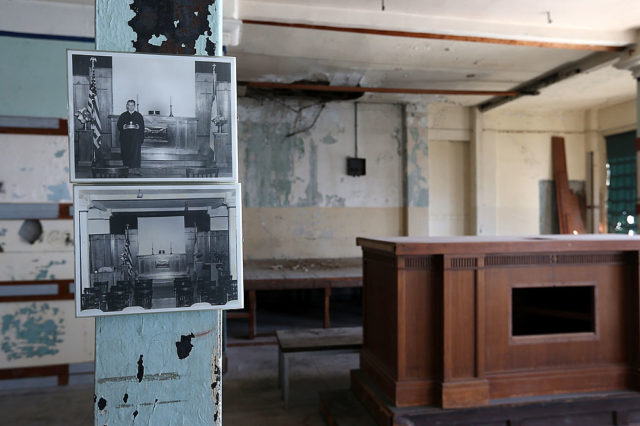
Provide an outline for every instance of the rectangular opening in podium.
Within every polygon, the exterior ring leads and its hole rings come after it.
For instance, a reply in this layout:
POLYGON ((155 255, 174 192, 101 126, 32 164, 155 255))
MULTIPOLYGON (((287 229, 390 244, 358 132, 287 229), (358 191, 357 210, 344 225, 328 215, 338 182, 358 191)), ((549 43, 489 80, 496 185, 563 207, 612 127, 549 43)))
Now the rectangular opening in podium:
POLYGON ((511 300, 512 326, 512 336, 526 336, 549 335, 572 333, 596 333, 595 308, 595 285, 567 285, 565 286, 546 286, 513 288, 511 300))

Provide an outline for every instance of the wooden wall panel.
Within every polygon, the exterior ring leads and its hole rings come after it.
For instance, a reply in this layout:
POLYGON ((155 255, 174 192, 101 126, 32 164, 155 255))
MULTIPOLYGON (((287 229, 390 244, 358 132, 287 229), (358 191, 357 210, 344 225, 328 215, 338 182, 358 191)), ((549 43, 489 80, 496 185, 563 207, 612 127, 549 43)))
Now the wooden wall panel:
POLYGON ((439 360, 433 356, 432 347, 439 344, 437 326, 439 319, 439 308, 432 306, 432 302, 438 293, 431 269, 418 269, 406 270, 400 272, 401 293, 404 299, 403 303, 406 316, 418 320, 414 322, 407 322, 399 326, 402 338, 405 342, 405 349, 401 358, 402 362, 402 367, 398 375, 401 379, 420 378, 435 378, 439 360))
POLYGON ((445 379, 473 378, 475 373, 475 301, 474 270, 465 270, 463 271, 448 271, 444 282, 445 292, 445 306, 454 307, 448 311, 445 318, 445 335, 449 334, 450 340, 449 346, 447 347, 448 338, 445 338, 445 358, 447 354, 451 356, 445 359, 445 368, 444 375, 445 379))
POLYGON ((551 268, 535 267, 486 269, 487 281, 492 283, 486 287, 487 312, 487 323, 497 325, 486 330, 486 339, 488 351, 486 355, 487 372, 496 372, 505 370, 552 367, 603 362, 610 363, 618 363, 629 361, 625 343, 625 298, 628 292, 624 287, 624 278, 625 274, 623 265, 609 265, 589 266, 581 265, 580 267, 568 266, 556 266, 551 268), (583 333, 574 336, 558 335, 510 338, 510 322, 511 288, 515 286, 530 285, 563 285, 596 283, 597 309, 596 313, 598 328, 597 334, 583 333))
POLYGON ((369 323, 370 327, 365 328, 362 358, 364 362, 371 362, 379 365, 380 373, 396 378, 398 374, 398 355, 397 351, 398 325, 397 308, 398 304, 397 289, 397 277, 392 267, 388 267, 392 258, 377 257, 365 261, 363 265, 363 273, 370 277, 370 284, 363 292, 363 298, 367 311, 364 321, 369 323))

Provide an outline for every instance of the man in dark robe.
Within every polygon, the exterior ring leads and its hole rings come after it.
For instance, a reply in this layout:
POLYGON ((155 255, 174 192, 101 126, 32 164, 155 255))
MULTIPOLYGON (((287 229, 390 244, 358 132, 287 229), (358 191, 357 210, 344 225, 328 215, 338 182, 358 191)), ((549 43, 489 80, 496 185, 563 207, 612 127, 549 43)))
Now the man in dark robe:
POLYGON ((144 120, 141 114, 135 110, 136 104, 135 100, 127 100, 127 111, 121 114, 118 120, 117 125, 121 150, 121 154, 124 166, 128 167, 134 175, 141 175, 140 169, 141 165, 141 147, 144 140, 144 120))

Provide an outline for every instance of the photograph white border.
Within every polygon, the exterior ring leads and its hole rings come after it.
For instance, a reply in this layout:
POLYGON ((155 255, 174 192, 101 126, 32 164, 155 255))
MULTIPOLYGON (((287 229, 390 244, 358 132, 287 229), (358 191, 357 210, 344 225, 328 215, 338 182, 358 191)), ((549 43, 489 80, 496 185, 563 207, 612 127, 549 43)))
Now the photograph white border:
POLYGON ((71 183, 80 183, 95 184, 100 183, 109 184, 132 183, 191 183, 195 182, 208 183, 233 183, 238 181, 238 159, 237 96, 236 57, 218 56, 203 56, 138 53, 67 49, 68 121, 69 153, 69 174, 71 183), (73 55, 90 55, 115 57, 119 56, 135 56, 152 58, 180 58, 188 62, 196 62, 229 63, 231 67, 231 97, 230 101, 231 113, 230 117, 232 154, 231 164, 232 170, 231 176, 221 177, 204 177, 200 178, 188 177, 176 177, 150 178, 138 177, 116 178, 76 178, 75 161, 76 154, 74 142, 75 136, 75 120, 73 88, 73 55))
MULTIPOLYGON (((196 185, 183 185, 177 186, 161 185, 74 185, 74 228, 76 244, 74 248, 75 256, 75 297, 76 317, 88 317, 150 313, 187 311, 194 310, 221 310, 240 309, 244 308, 244 302, 242 232, 242 209, 241 184, 196 185), (212 305, 207 302, 200 302, 187 307, 148 309, 140 307, 128 307, 120 311, 104 311, 96 309, 82 310, 81 305, 83 276, 86 280, 90 273, 89 268, 89 236, 80 217, 79 192, 88 193, 106 191, 119 191, 130 194, 141 190, 165 190, 169 193, 179 193, 183 191, 198 191, 204 194, 211 191, 223 191, 234 190, 236 204, 235 225, 236 268, 238 301, 228 302, 224 305, 212 305)), ((229 229, 229 237, 231 242, 231 229, 229 229)))

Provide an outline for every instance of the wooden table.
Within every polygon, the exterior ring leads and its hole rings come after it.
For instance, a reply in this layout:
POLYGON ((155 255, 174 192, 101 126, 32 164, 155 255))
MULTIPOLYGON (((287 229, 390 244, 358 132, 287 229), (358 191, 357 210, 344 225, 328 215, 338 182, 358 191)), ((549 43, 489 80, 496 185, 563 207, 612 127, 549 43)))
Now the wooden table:
POLYGON ((416 238, 356 239, 363 250, 363 315, 364 337, 359 374, 352 374, 352 388, 382 423, 389 423, 391 414, 385 401, 390 401, 393 407, 437 406, 447 408, 482 406, 497 399, 554 394, 619 390, 637 390, 640 386, 640 297, 639 272, 640 238, 621 235, 586 235, 580 236, 416 238))
POLYGON ((244 277, 244 291, 248 293, 248 312, 227 312, 228 318, 249 318, 249 338, 253 339, 257 333, 256 316, 256 291, 324 289, 324 317, 323 326, 326 328, 330 327, 330 302, 331 290, 335 288, 362 287, 362 258, 342 258, 340 259, 308 259, 251 261, 245 262, 243 271, 244 277))

